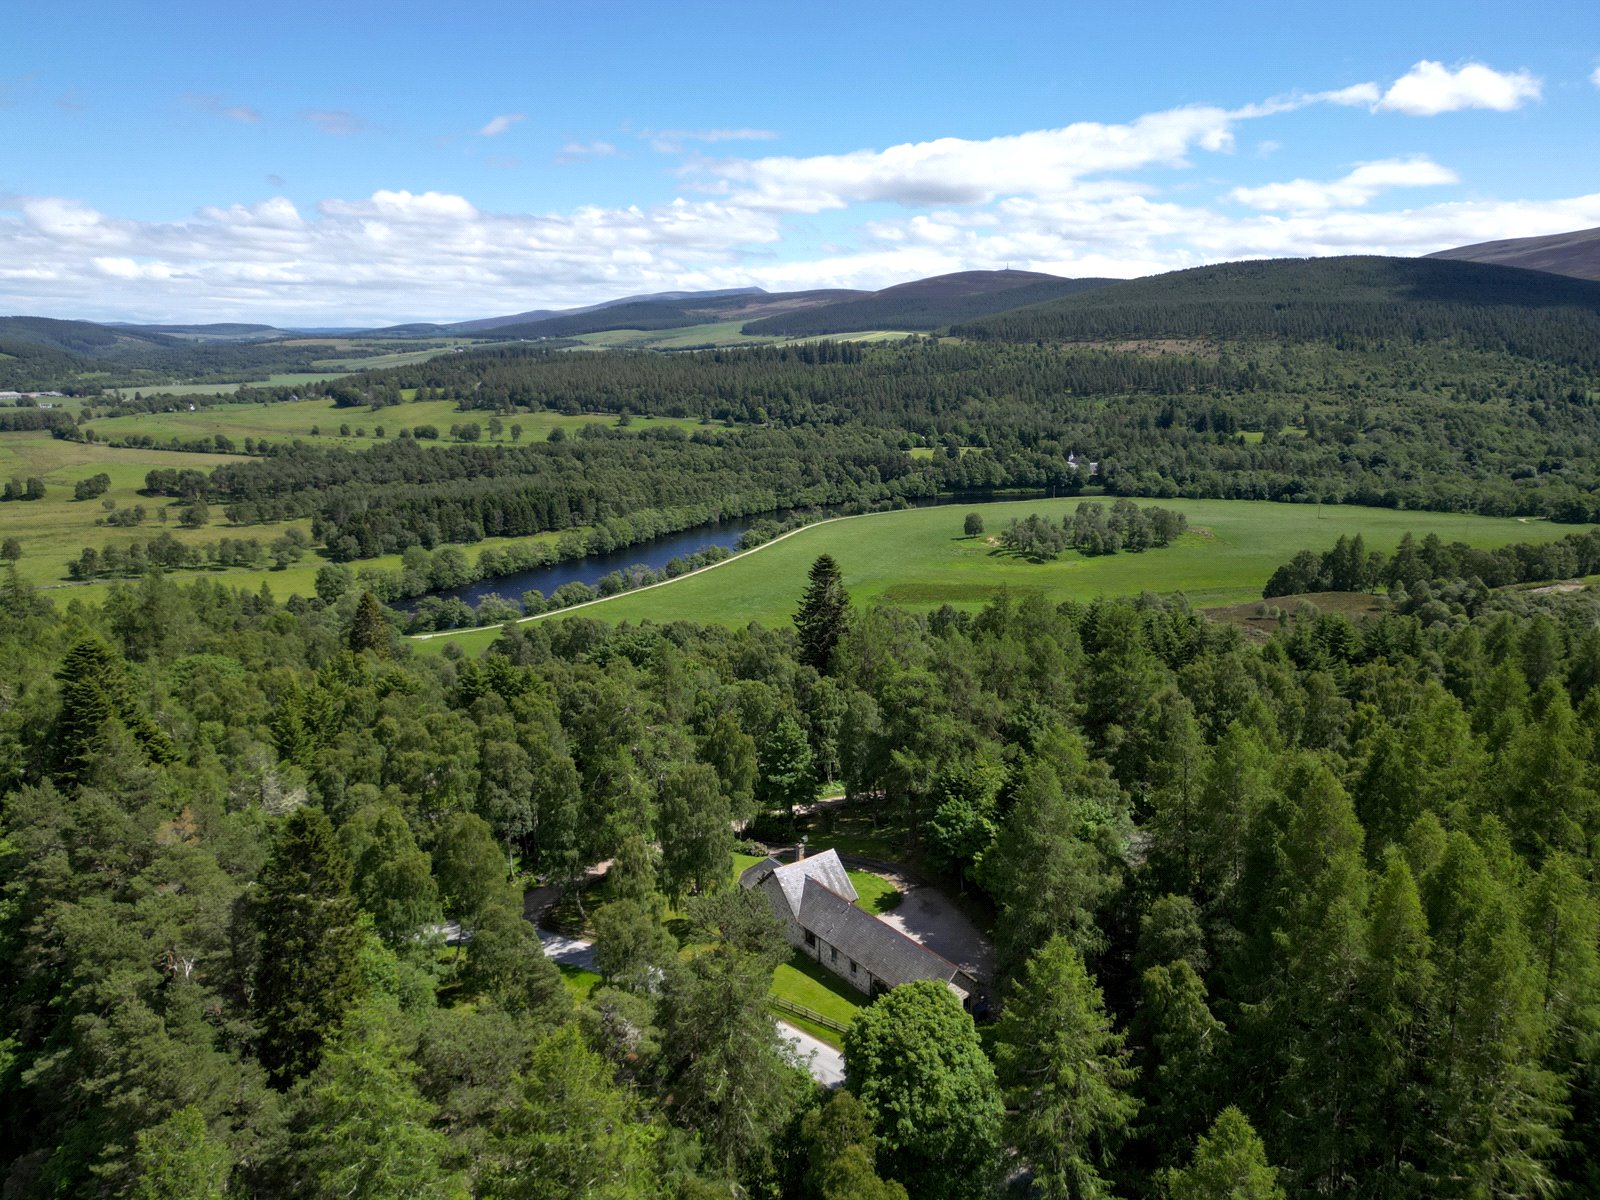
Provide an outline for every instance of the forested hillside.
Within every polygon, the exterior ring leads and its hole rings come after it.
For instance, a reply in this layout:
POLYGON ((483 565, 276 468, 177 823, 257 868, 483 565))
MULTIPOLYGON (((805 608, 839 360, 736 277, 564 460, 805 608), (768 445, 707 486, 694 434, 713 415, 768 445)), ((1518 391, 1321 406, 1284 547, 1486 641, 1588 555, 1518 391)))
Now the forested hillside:
POLYGON ((1442 576, 1414 553, 1406 610, 1357 624, 1305 608, 1259 648, 1173 599, 1054 607, 1000 599, 976 615, 869 610, 793 634, 689 626, 614 629, 574 618, 510 629, 483 659, 409 657, 374 604, 352 591, 282 608, 254 594, 151 578, 63 619, 14 579, 0 607, 0 888, 5 1192, 13 1197, 358 1195, 379 1176, 413 1196, 992 1196, 1019 1169, 1060 1195, 1187 1196, 1218 1171, 1245 1172, 1260 1196, 1446 1197, 1588 1194, 1598 1183, 1599 910, 1593 884, 1600 830, 1600 614, 1589 596, 1502 594, 1442 576), (999 1021, 985 1042, 949 994, 917 984, 878 1001, 845 1037, 846 1091, 829 1100, 788 1063, 764 1005, 773 964, 785 955, 765 909, 726 889, 736 818, 789 838, 783 805, 838 778, 889 854, 915 861, 994 925, 999 1021), (566 987, 520 912, 519 889, 542 880, 558 888, 611 858, 610 902, 594 913, 602 980, 566 987), (446 920, 473 932, 464 947, 441 944, 446 920))
POLYGON ((813 337, 835 333, 870 330, 930 331, 1005 310, 1091 290, 1115 281, 1095 278, 1067 279, 1032 272, 1008 271, 965 272, 900 284, 874 293, 753 321, 742 327, 746 334, 761 336, 813 337))
POLYGON ((1444 342, 1593 369, 1600 360, 1600 283, 1487 264, 1443 260, 1351 257, 1231 263, 1156 276, 956 325, 950 332, 975 339, 1077 341, 1187 337, 1333 342, 1342 346, 1381 346, 1417 342, 1444 342))
MULTIPOLYGON (((682 443, 665 431, 645 438, 660 464, 728 459, 738 475, 768 452, 796 455, 774 507, 794 505, 826 477, 842 481, 828 500, 1012 487, 1070 489, 1087 482, 1071 464, 1074 455, 1099 463, 1099 481, 1114 494, 1326 501, 1589 520, 1600 506, 1591 494, 1600 486, 1600 372, 1569 361, 1545 362, 1506 352, 1391 337, 1369 346, 1316 342, 1186 342, 1157 349, 909 342, 878 347, 826 342, 770 349, 577 357, 528 347, 487 349, 360 375, 323 390, 353 407, 399 402, 403 393, 454 401, 462 410, 506 414, 522 409, 699 417, 709 425, 682 443), (905 453, 918 444, 982 450, 915 460, 905 453)), ((598 470, 598 445, 580 440, 554 446, 461 448, 423 459, 392 449, 361 457, 304 451, 226 470, 212 488, 216 499, 261 501, 260 513, 334 512, 338 493, 320 494, 320 484, 407 482, 402 464, 416 463, 412 483, 506 475, 551 465, 542 478, 490 487, 556 487, 561 464, 582 455, 598 470)), ((699 466, 682 477, 674 464, 670 487, 684 489, 699 466)), ((642 468, 624 491, 646 486, 649 467, 642 468)), ((609 449, 630 457, 643 451, 612 441, 609 449)), ((1589 352, 1574 340, 1568 360, 1589 352)), ((96 426, 109 437, 114 420, 96 426)))

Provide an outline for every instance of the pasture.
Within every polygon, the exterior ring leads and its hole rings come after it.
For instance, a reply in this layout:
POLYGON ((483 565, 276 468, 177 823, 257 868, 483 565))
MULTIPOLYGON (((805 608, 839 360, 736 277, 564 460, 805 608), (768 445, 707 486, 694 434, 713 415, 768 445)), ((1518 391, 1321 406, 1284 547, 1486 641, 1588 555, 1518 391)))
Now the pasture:
MULTIPOLYGON (((481 411, 461 412, 451 400, 411 401, 374 410, 367 407, 339 408, 327 397, 268 404, 246 403, 221 404, 190 411, 128 414, 94 420, 89 427, 106 440, 145 435, 163 441, 174 437, 186 441, 222 434, 241 444, 246 437, 276 441, 299 438, 320 446, 362 449, 396 437, 401 429, 430 424, 439 431, 440 441, 422 441, 423 446, 449 445, 448 430, 452 424, 477 423, 488 441, 487 421, 493 414, 481 411), (386 438, 376 437, 381 426, 386 438), (339 432, 348 425, 349 434, 339 432)), ((523 441, 543 440, 556 427, 573 434, 589 423, 615 424, 614 415, 570 415, 542 411, 501 417, 506 427, 499 440, 509 444, 511 425, 521 425, 523 441)), ((674 424, 691 431, 699 426, 696 419, 633 417, 632 428, 641 429, 674 424)))
MULTIPOLYGON (((1167 548, 1097 557, 1068 552, 1052 562, 1034 563, 999 550, 993 536, 1010 521, 1036 513, 1059 520, 1080 502, 1074 498, 944 506, 838 519, 811 526, 704 571, 579 608, 580 616, 609 621, 694 621, 740 626, 753 621, 772 626, 788 625, 806 584, 809 566, 819 554, 829 553, 839 562, 846 587, 857 605, 884 603, 925 611, 946 604, 973 611, 1002 589, 1019 598, 1036 594, 1053 603, 1141 593, 1185 593, 1198 607, 1233 605, 1257 599, 1270 573, 1300 549, 1325 550, 1342 534, 1362 534, 1370 548, 1391 551, 1407 531, 1488 548, 1515 542, 1555 540, 1581 528, 1533 520, 1342 506, 1175 499, 1160 503, 1186 513, 1191 530, 1167 548), (987 535, 969 539, 962 534, 963 517, 973 510, 983 515, 987 535)), ((420 648, 437 652, 450 639, 472 652, 492 642, 497 631, 485 629, 418 642, 420 648)))

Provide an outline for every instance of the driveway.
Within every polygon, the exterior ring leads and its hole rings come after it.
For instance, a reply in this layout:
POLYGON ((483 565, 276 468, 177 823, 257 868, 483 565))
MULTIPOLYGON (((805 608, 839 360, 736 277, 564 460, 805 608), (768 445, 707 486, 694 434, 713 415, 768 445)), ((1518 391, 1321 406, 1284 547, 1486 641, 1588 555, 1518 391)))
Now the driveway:
POLYGON ((929 949, 959 966, 985 985, 993 981, 994 953, 988 938, 942 892, 911 875, 899 864, 851 855, 840 855, 847 868, 865 870, 891 880, 904 896, 898 907, 880 915, 880 919, 929 949))
POLYGON ((841 1052, 790 1024, 777 1019, 776 1023, 780 1035, 794 1047, 801 1065, 805 1067, 816 1082, 831 1089, 842 1085, 844 1081, 844 1060, 841 1052))
POLYGON ((585 939, 570 937, 536 926, 546 956, 559 964, 582 968, 591 971, 595 970, 595 955, 593 943, 585 939))

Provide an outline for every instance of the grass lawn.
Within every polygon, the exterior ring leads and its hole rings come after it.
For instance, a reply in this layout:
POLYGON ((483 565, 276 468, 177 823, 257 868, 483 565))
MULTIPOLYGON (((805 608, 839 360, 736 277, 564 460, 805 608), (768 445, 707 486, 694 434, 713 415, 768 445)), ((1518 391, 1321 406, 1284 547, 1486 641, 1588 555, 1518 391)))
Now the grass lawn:
POLYGON ((898 907, 904 895, 888 880, 865 871, 848 870, 847 874, 857 893, 857 904, 869 912, 879 916, 898 907))
MULTIPOLYGON (((780 964, 775 971, 771 987, 772 995, 818 1013, 847 1027, 869 1002, 866 996, 856 991, 805 955, 796 952, 787 963, 780 964)), ((840 1032, 774 1006, 774 1014, 836 1048, 840 1045, 840 1032)))
MULTIPOLYGON (((1197 606, 1231 605, 1257 599, 1270 573, 1301 549, 1326 550, 1340 534, 1362 534, 1369 548, 1391 551, 1406 531, 1489 548, 1514 542, 1555 540, 1583 528, 1540 521, 1356 507, 1175 499, 1163 503, 1186 513, 1192 529, 1169 548, 1089 559, 1070 551, 1054 562, 1034 563, 1001 552, 987 538, 965 538, 960 530, 967 511, 982 513, 990 538, 1010 520, 1036 513, 1058 519, 1074 510, 1078 499, 1054 499, 914 509, 824 522, 703 572, 660 587, 624 594, 579 610, 583 617, 614 621, 685 620, 740 626, 752 621, 779 627, 789 624, 815 557, 828 552, 840 563, 846 586, 856 604, 886 603, 925 611, 947 603, 966 609, 977 609, 1003 588, 1018 597, 1037 594, 1052 602, 1131 594, 1185 592, 1197 606)), ((494 639, 495 630, 464 635, 462 648, 477 651, 494 639)), ((438 652, 447 638, 419 644, 438 652)))
POLYGON ((575 1001, 586 1001, 590 995, 603 981, 602 976, 591 970, 566 964, 557 964, 563 981, 575 1001))

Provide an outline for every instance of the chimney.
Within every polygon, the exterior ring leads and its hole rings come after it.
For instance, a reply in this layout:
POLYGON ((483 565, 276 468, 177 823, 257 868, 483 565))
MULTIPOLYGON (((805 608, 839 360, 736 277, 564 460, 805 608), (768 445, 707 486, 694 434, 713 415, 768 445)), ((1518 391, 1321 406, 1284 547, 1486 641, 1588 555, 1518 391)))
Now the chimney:
POLYGON ((806 855, 806 847, 808 839, 806 836, 802 836, 797 843, 795 861, 800 862, 804 860, 806 855))

